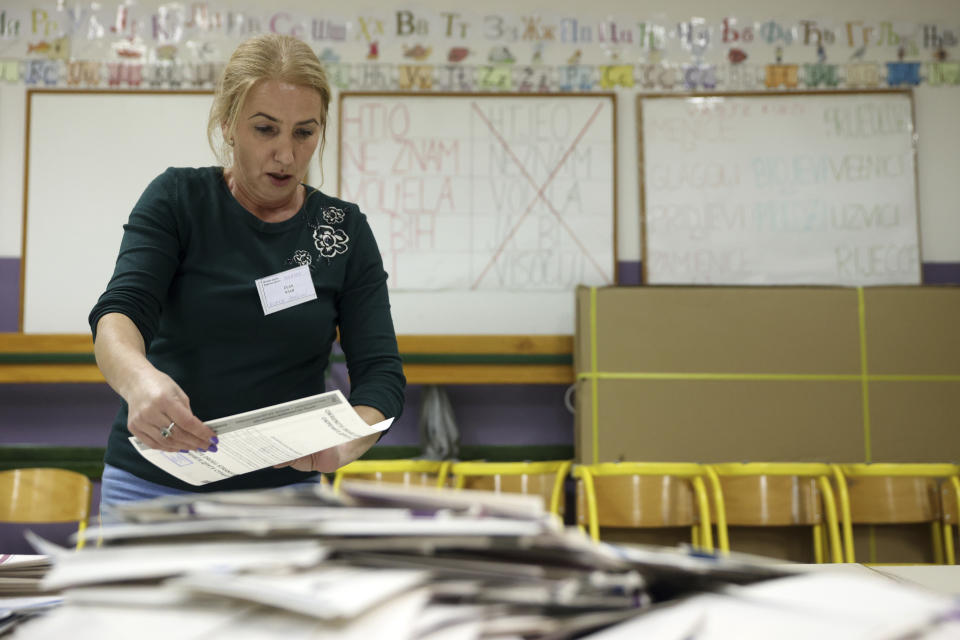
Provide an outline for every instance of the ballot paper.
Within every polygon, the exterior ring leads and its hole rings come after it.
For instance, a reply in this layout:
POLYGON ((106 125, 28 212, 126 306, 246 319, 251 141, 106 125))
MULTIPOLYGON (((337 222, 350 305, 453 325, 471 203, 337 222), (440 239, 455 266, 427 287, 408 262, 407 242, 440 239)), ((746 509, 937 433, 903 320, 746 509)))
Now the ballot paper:
POLYGON ((353 499, 357 504, 375 506, 402 505, 424 510, 437 510, 442 509, 471 511, 477 515, 539 520, 547 515, 542 498, 536 495, 504 493, 489 491, 472 490, 468 492, 446 490, 440 487, 391 484, 368 480, 344 479, 341 484, 341 490, 353 499))
POLYGON ((129 439, 132 445, 147 460, 180 480, 196 486, 200 486, 288 461, 359 438, 386 430, 392 422, 392 418, 371 426, 360 417, 339 390, 329 392, 205 422, 220 439, 216 451, 167 452, 149 448, 134 436, 129 439))
POLYGON ((955 607, 952 598, 909 587, 881 577, 833 572, 827 570, 761 582, 745 587, 727 587, 722 593, 699 595, 660 607, 587 637, 591 640, 632 640, 636 638, 723 640, 734 638, 775 638, 782 640, 817 638, 835 638, 873 640, 891 640, 903 638, 925 638, 939 623, 952 617, 955 607))
MULTIPOLYGON (((61 607, 48 614, 30 621, 17 629, 16 639, 35 639, 68 638, 72 640, 103 640, 136 638, 136 640, 210 640, 224 637, 219 634, 222 629, 249 621, 253 614, 261 612, 256 605, 239 604, 235 601, 221 601, 217 603, 202 601, 197 603, 180 605, 175 608, 159 607, 96 606, 90 605, 61 607)), ((295 638, 293 636, 273 636, 263 635, 262 638, 273 637, 295 638)), ((243 636, 239 634, 232 637, 237 640, 243 636)))
POLYGON ((32 555, 0 554, 0 596, 28 595, 40 591, 40 581, 50 568, 51 563, 48 557, 43 555, 32 555))
MULTIPOLYGON (((57 552, 55 566, 43 579, 42 584, 45 589, 52 591, 83 585, 164 578, 192 572, 217 571, 224 573, 246 570, 313 567, 327 557, 329 551, 316 540, 222 541, 187 545, 159 544, 94 548, 83 553, 57 552)), ((31 534, 30 543, 50 549, 54 545, 31 534)))
POLYGON ((312 617, 329 620, 354 618, 392 598, 420 586, 428 580, 429 574, 425 571, 394 569, 373 570, 364 568, 340 566, 328 566, 300 572, 247 574, 231 576, 225 580, 222 572, 196 572, 169 582, 173 586, 201 594, 218 595, 262 604, 312 617))

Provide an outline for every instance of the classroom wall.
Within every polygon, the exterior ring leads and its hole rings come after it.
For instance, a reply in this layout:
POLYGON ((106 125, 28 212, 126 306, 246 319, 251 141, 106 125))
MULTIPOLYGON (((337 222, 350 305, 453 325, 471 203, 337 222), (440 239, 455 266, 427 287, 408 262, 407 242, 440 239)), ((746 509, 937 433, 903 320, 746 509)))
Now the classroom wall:
MULTIPOLYGON (((892 0, 836 3, 820 0, 804 4, 802 10, 785 1, 733 0, 718 5, 687 0, 676 2, 659 0, 638 5, 610 0, 600 0, 585 8, 581 2, 556 2, 549 13, 534 5, 497 1, 484 4, 484 14, 502 13, 514 17, 536 12, 555 16, 567 13, 583 18, 612 19, 629 26, 644 20, 670 25, 698 18, 711 27, 710 35, 713 45, 704 56, 708 60, 722 60, 730 44, 720 44, 722 20, 729 15, 738 20, 772 20, 795 25, 805 19, 835 29, 843 36, 846 22, 870 24, 928 23, 951 29, 956 36, 960 22, 960 5, 953 1, 931 0, 903 3, 892 0)), ((955 116, 960 106, 960 86, 921 85, 915 88, 918 149, 922 258, 927 264, 960 263, 960 216, 956 215, 960 194, 960 182, 955 180, 960 144, 960 128, 955 126, 955 116)), ((18 276, 14 263, 20 252, 23 180, 24 84, 0 82, 0 285, 0 294, 8 295, 18 276)), ((636 89, 618 88, 619 218, 618 255, 624 271, 642 258, 639 236, 634 97, 636 89)), ((390 8, 350 9, 352 16, 374 15, 381 18, 387 29, 392 28, 393 10, 449 11, 447 3, 430 0, 412 5, 397 3, 390 8)), ((337 182, 336 144, 330 144, 324 157, 323 172, 327 189, 334 189, 337 182)), ((796 43, 782 48, 787 61, 808 62, 815 57, 812 47, 796 43)), ((5 4, 10 18, 17 9, 24 18, 23 30, 30 29, 30 12, 35 5, 53 11, 46 4, 17 1, 5 4)), ((636 46, 616 48, 617 61, 638 64, 646 60, 649 53, 636 46)), ((279 8, 323 16, 324 3, 288 0, 279 8)), ((855 48, 841 43, 827 48, 829 62, 844 63, 854 55, 855 48)), ((595 64, 611 63, 614 50, 597 42, 586 50, 595 64)), ((33 38, 18 40, 15 50, 12 38, 0 36, 0 59, 21 56, 22 43, 33 38)), ((883 62, 895 56, 889 48, 881 53, 869 48, 863 58, 883 62)), ((383 62, 402 62, 397 48, 383 47, 383 62)), ((512 48, 521 62, 529 59, 531 44, 521 43, 512 48)), ((11 311, 6 303, 0 306, 0 330, 7 330, 11 311)), ((329 4, 329 15, 352 17, 339 5, 329 4)), ((240 11, 247 5, 237 2, 207 3, 240 11)), ((957 45, 946 46, 947 60, 954 61, 959 57, 957 45)), ((122 181, 122 158, 116 166, 104 169, 122 181)), ((772 62, 773 45, 760 50, 766 63, 772 62)), ((915 58, 921 61, 931 61, 932 51, 923 50, 915 58)), ((336 120, 330 122, 329 140, 336 141, 336 120)), ((163 3, 138 3, 143 11, 163 3)), ((554 56, 565 57, 566 50, 554 47, 554 56)), ((312 181, 318 183, 321 176, 313 174, 312 181)), ((677 62, 686 61, 671 52, 677 62)), ((264 13, 262 6, 253 13, 264 13)))
MULTIPOLYGON (((960 284, 960 132, 956 114, 960 112, 960 86, 918 86, 915 93, 923 270, 928 282, 960 284)), ((717 26, 725 16, 759 20, 775 19, 790 22, 806 18, 838 28, 846 21, 932 23, 956 27, 960 22, 960 4, 952 0, 917 0, 913 2, 861 0, 839 3, 834 0, 812 0, 799 8, 794 2, 750 0, 733 0, 720 4, 682 0, 654 0, 642 4, 597 0, 587 7, 577 0, 556 0, 550 15, 569 13, 621 20, 631 24, 646 19, 675 24, 696 17, 717 26)), ((116 399, 104 385, 8 385, 0 388, 0 444, 19 442, 78 444, 101 442, 109 419, 116 407, 116 399)), ((565 387, 554 385, 461 387, 450 389, 462 427, 464 441, 487 444, 572 443, 572 417, 561 404, 565 387)), ((17 330, 23 181, 25 85, 0 81, 0 332, 17 330)), ((618 96, 619 226, 618 252, 621 283, 638 284, 641 256, 639 228, 634 98, 637 89, 615 88, 618 96)), ((408 394, 408 410, 384 443, 410 444, 418 442, 416 427, 420 388, 412 387, 408 394)), ((318 15, 328 9, 332 15, 363 15, 363 9, 344 8, 341 4, 285 0, 281 7, 318 15)), ((324 186, 337 185, 336 122, 331 120, 323 166, 324 186)), ((513 16, 542 11, 539 4, 493 0, 484 5, 483 12, 503 12, 513 16)), ((449 10, 451 3, 425 0, 415 6, 395 3, 395 9, 420 8, 436 12, 449 10)), ((641 63, 649 52, 627 47, 619 52, 627 63, 641 63)), ((110 180, 123 180, 123 158, 103 169, 110 180)), ((793 45, 785 48, 785 55, 809 61, 812 51, 793 45)), ((11 40, 0 35, 0 59, 21 54, 10 47, 11 40)), ((830 48, 831 59, 841 62, 853 55, 849 48, 830 48)), ((29 13, 33 5, 15 0, 4 8, 29 13)), ((960 48, 952 44, 946 49, 950 60, 960 58, 960 48)), ((389 10, 380 5, 369 13, 389 16, 389 10)), ((598 64, 611 52, 593 51, 598 64)), ((220 4, 242 10, 243 4, 225 2, 220 4)), ((724 57, 726 46, 712 55, 724 57)), ((95 197, 95 190, 77 197, 95 197)), ((522 55, 530 56, 530 46, 525 46, 522 55)))

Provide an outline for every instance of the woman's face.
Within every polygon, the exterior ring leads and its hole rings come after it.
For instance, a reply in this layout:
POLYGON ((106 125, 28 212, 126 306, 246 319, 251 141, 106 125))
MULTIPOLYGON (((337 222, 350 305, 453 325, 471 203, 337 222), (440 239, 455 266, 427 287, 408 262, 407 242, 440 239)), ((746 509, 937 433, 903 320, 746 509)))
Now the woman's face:
POLYGON ((232 175, 243 194, 259 207, 269 208, 282 207, 296 196, 299 183, 305 178, 310 161, 319 143, 321 132, 322 104, 320 94, 313 89, 272 80, 260 80, 249 92, 237 122, 233 145, 232 175))

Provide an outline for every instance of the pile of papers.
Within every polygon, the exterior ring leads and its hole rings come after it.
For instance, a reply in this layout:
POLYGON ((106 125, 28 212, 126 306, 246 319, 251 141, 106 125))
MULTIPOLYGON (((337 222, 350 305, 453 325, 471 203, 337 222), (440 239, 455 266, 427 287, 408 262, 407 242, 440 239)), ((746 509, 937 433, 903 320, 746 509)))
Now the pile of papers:
POLYGON ((47 557, 40 555, 30 555, 0 554, 0 596, 20 596, 36 594, 40 591, 40 582, 51 566, 47 557))
POLYGON ((339 495, 322 485, 263 491, 187 495, 128 504, 117 510, 118 524, 87 530, 88 546, 82 551, 65 550, 32 536, 32 543, 54 563, 41 586, 62 593, 63 605, 16 627, 14 638, 108 639, 135 636, 137 640, 301 638, 428 640, 499 638, 699 638, 812 637, 812 633, 857 638, 891 638, 945 628, 957 607, 951 599, 891 582, 820 573, 796 576, 782 566, 738 557, 707 557, 682 549, 668 550, 598 544, 544 512, 540 497, 398 486, 346 480, 339 495), (847 608, 839 599, 852 591, 864 594, 847 608))
POLYGON ((41 581, 51 566, 49 559, 42 555, 28 555, 0 554, 0 636, 26 619, 59 605, 64 601, 59 595, 42 595, 41 581))

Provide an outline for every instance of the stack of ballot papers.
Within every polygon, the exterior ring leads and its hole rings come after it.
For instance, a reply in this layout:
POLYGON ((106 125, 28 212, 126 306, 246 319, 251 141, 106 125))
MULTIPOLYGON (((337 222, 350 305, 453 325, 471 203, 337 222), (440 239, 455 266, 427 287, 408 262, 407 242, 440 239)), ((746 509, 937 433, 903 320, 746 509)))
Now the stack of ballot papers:
POLYGON ((0 554, 0 596, 20 596, 36 594, 41 590, 40 583, 52 564, 46 556, 38 555, 0 554))
POLYGON ((62 549, 32 535, 31 543, 53 563, 40 585, 63 598, 57 607, 16 626, 14 639, 67 638, 74 640, 115 638, 240 640, 269 639, 432 640, 620 638, 807 638, 812 637, 877 638, 934 637, 957 630, 958 606, 953 599, 885 579, 823 572, 799 574, 780 564, 744 556, 715 557, 684 550, 599 544, 545 512, 540 497, 344 481, 339 494, 322 485, 244 492, 192 494, 123 505, 113 513, 119 523, 87 530, 87 547, 81 551, 62 549))
POLYGON ((0 635, 6 633, 24 620, 61 604, 64 600, 58 594, 42 594, 41 581, 51 567, 51 562, 46 556, 37 555, 0 554, 0 635))

